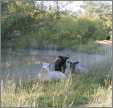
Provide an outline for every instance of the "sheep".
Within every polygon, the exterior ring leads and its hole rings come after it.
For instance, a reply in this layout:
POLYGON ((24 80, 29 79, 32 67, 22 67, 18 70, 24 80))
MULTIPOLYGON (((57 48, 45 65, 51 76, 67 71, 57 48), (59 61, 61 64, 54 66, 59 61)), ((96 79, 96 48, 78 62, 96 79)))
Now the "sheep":
POLYGON ((70 61, 72 60, 68 61, 68 62, 70 65, 70 71, 73 73, 79 73, 86 72, 88 70, 83 66, 81 65, 79 61, 70 61))
POLYGON ((67 77, 65 74, 59 71, 50 71, 49 69, 49 65, 51 64, 47 63, 44 63, 43 62, 42 67, 41 71, 38 75, 39 80, 47 80, 60 79, 66 79, 67 77))
POLYGON ((79 61, 75 61, 75 62, 70 61, 69 64, 70 62, 70 69, 72 73, 79 72, 80 72, 79 67, 78 69, 78 65, 80 62, 79 61))
POLYGON ((68 58, 69 60, 69 57, 63 56, 58 56, 57 60, 56 58, 54 65, 55 63, 54 67, 55 71, 60 71, 64 73, 65 73, 66 66, 66 62, 68 58))

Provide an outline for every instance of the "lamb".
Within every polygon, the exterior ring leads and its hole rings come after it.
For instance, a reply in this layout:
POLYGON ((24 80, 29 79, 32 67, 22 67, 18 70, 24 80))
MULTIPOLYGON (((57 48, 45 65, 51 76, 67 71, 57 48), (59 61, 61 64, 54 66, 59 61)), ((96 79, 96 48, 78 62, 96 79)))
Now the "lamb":
POLYGON ((49 68, 50 64, 48 63, 44 63, 43 62, 41 71, 38 75, 39 80, 47 80, 60 79, 66 79, 67 77, 65 74, 59 71, 50 71, 49 68))

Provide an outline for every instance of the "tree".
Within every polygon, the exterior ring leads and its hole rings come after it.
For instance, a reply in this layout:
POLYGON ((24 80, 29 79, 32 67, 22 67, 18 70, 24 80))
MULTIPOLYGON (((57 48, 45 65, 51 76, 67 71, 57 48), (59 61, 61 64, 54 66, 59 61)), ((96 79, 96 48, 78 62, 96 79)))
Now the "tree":
POLYGON ((110 35, 110 33, 112 30, 112 2, 110 1, 103 1, 105 2, 101 1, 88 1, 83 3, 87 4, 86 5, 85 11, 86 10, 85 14, 87 14, 92 17, 95 16, 96 16, 102 21, 104 30, 106 31, 106 34, 110 35))

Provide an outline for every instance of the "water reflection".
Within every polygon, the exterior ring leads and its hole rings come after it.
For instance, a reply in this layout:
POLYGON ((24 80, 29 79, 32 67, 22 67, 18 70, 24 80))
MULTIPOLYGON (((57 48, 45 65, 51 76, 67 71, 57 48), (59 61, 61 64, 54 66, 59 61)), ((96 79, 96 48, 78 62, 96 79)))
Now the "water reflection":
POLYGON ((2 61, 1 65, 2 71, 1 69, 0 75, 2 78, 6 76, 11 77, 20 77, 27 78, 28 76, 32 77, 36 77, 37 73, 40 72, 41 68, 40 63, 45 62, 51 63, 51 69, 53 69, 54 61, 58 55, 70 56, 71 61, 80 61, 80 65, 86 68, 88 68, 93 64, 102 60, 106 58, 106 56, 101 54, 90 54, 77 52, 69 50, 64 50, 60 51, 54 50, 42 50, 32 49, 30 50, 26 50, 10 51, 8 50, 5 52, 2 51, 2 61))

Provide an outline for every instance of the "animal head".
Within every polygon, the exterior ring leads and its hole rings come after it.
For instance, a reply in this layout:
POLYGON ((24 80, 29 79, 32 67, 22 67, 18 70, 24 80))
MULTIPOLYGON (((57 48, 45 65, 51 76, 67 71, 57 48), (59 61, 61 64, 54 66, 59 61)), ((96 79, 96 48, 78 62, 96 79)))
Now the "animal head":
POLYGON ((70 58, 67 56, 58 56, 61 60, 62 62, 66 62, 67 58, 68 59, 70 58))
POLYGON ((70 62, 70 64, 76 65, 80 63, 79 61, 74 61, 76 62, 70 62))
POLYGON ((66 64, 67 68, 71 68, 69 69, 76 67, 76 65, 77 65, 81 62, 77 61, 74 61, 74 62, 69 59, 66 61, 66 64))
POLYGON ((42 70, 46 70, 49 71, 49 65, 51 64, 47 63, 42 63, 41 66, 42 70))
POLYGON ((70 60, 68 60, 67 63, 71 64, 75 64, 74 65, 81 63, 78 61, 74 61, 74 62, 70 60))

